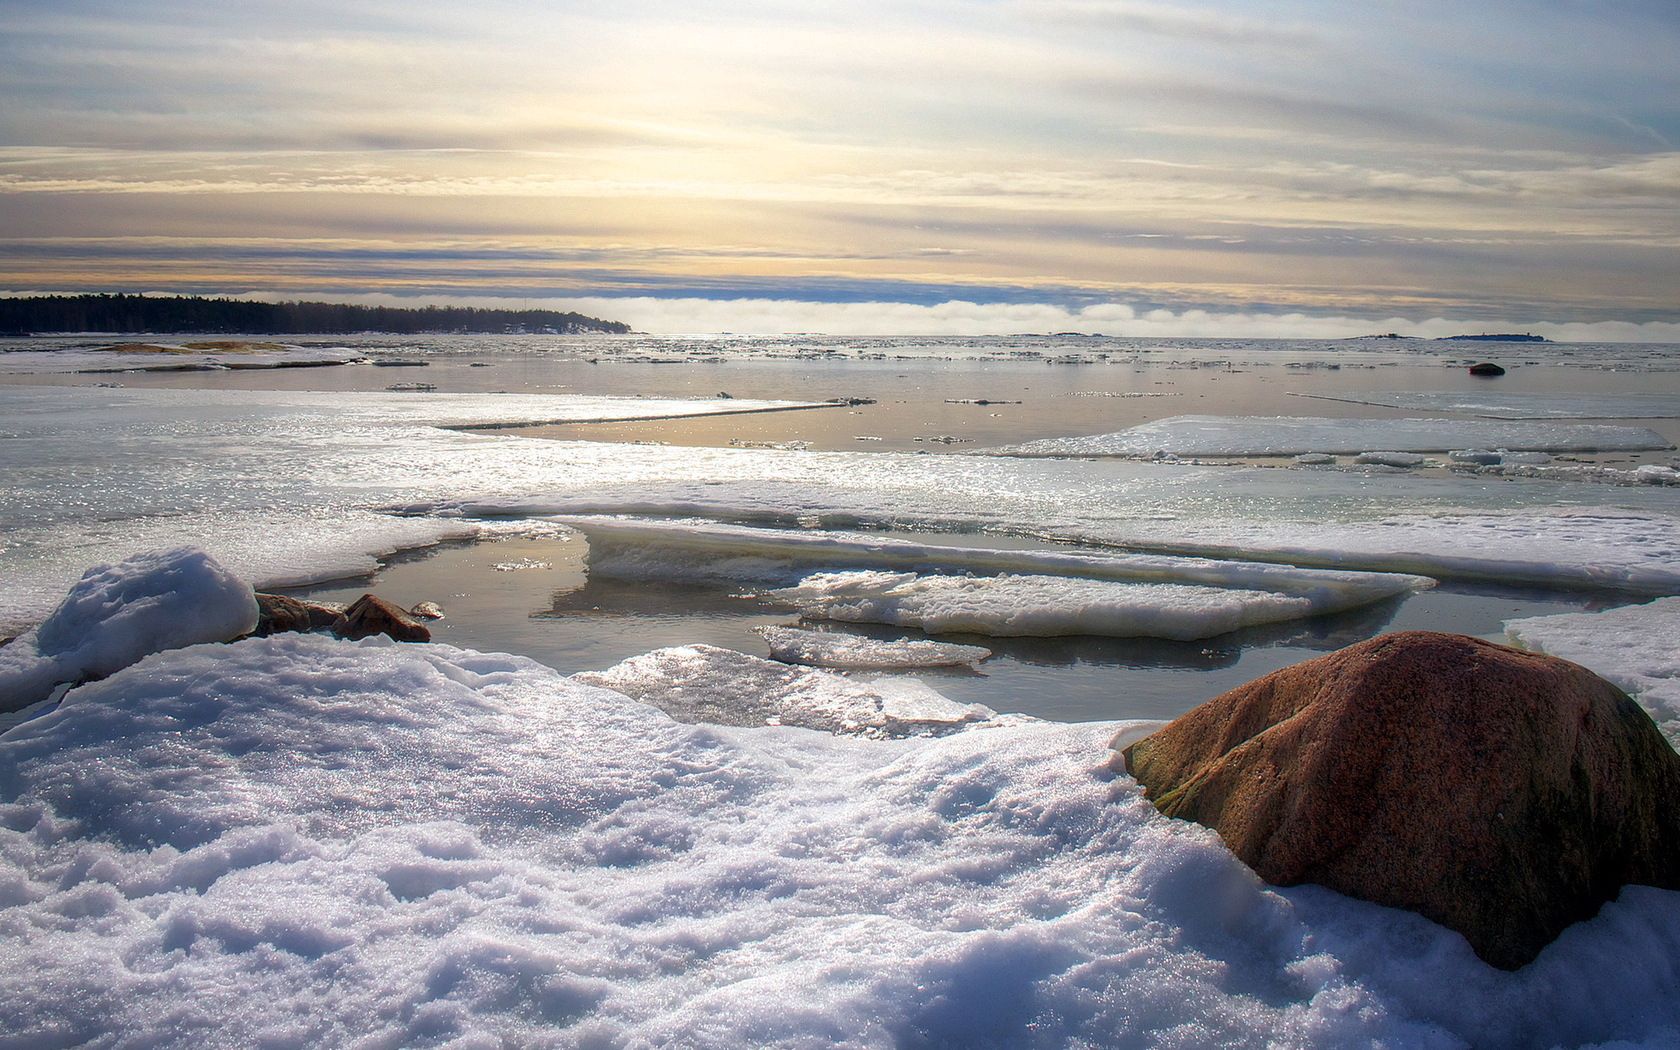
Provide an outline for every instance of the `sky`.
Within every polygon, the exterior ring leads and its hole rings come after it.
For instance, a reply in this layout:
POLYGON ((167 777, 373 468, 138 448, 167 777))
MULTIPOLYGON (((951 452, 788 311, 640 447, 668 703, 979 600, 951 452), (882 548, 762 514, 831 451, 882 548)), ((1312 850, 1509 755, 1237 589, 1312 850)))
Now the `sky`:
POLYGON ((846 3, 621 1, 612 3, 175 0, 0 0, 0 288, 7 292, 122 291, 577 308, 649 331, 912 334, 1082 330, 1121 335, 1336 336, 1383 330, 1428 335, 1513 328, 1561 337, 1680 341, 1680 11, 1676 0, 1200 3, 1121 0, 850 0, 846 3))

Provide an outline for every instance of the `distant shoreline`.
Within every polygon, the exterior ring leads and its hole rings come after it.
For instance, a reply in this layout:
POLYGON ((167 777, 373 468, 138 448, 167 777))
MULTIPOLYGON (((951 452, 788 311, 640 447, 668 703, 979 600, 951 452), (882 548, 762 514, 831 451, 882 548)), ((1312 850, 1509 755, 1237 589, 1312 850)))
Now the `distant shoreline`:
POLYGON ((306 301, 274 303, 218 298, 113 294, 0 298, 0 336, 101 334, 284 335, 440 335, 463 334, 521 335, 631 334, 628 324, 574 313, 545 310, 508 310, 434 306, 407 308, 306 301))

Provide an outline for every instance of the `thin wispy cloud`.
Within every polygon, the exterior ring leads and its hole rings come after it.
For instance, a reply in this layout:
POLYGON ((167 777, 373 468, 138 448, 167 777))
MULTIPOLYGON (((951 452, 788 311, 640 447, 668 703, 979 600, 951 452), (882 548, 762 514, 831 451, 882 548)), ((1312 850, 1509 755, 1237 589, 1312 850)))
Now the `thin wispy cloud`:
POLYGON ((1381 319, 1406 309, 1538 321, 1654 321, 1679 315, 1680 171, 1680 28, 1667 5, 1417 4, 1348 8, 1315 0, 1270 5, 1124 0, 812 4, 634 2, 617 5, 363 4, 78 0, 51 6, 0 1, 0 229, 0 286, 196 288, 220 272, 220 291, 283 294, 307 285, 339 294, 579 295, 753 301, 819 296, 926 304, 979 292, 1043 297, 1050 309, 1081 308, 1086 296, 1141 306, 1161 286, 1234 317, 1292 312, 1381 319))

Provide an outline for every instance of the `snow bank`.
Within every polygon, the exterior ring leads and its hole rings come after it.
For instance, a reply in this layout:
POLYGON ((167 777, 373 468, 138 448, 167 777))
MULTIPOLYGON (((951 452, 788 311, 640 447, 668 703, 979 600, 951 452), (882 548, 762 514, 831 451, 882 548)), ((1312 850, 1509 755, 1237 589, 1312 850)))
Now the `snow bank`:
POLYGON ((972 665, 989 658, 992 652, 982 647, 916 639, 884 640, 843 633, 782 626, 766 626, 755 631, 767 642, 772 659, 782 662, 856 670, 881 670, 972 665))
POLYGON ((1345 610, 1434 585, 1432 580, 1418 576, 1311 569, 1249 562, 1070 550, 1030 550, 944 546, 869 535, 770 529, 700 522, 631 520, 582 516, 556 519, 588 536, 590 572, 617 578, 702 580, 792 584, 819 569, 869 568, 932 575, 965 573, 1073 577, 1104 581, 1195 584, 1202 587, 1271 592, 1307 600, 1305 615, 1345 610))
POLYGON ((1680 646, 1680 597, 1668 597, 1640 605, 1626 606, 1596 613, 1575 613, 1506 621, 1505 630, 1515 644, 1579 663, 1622 688, 1641 703, 1663 730, 1670 742, 1680 749, 1680 646))
POLYGON ((1673 448, 1669 440, 1646 428, 1528 421, 1469 421, 1445 419, 1359 419, 1316 417, 1250 417, 1182 416, 1153 421, 1116 433, 1036 441, 987 452, 991 454, 1026 456, 1148 456, 1161 452, 1181 456, 1290 456, 1306 453, 1355 453, 1375 449, 1400 452, 1440 452, 1469 447, 1504 448, 1515 450, 1562 451, 1643 450, 1673 448))
POLYGON ((257 625, 258 609, 252 588, 199 549, 178 549, 134 555, 120 562, 90 568, 39 626, 0 648, 0 710, 18 710, 46 699, 57 684, 104 677, 159 651, 207 642, 224 642, 249 632, 257 625))
POLYGON ((796 667, 709 645, 665 648, 626 660, 605 671, 576 674, 574 680, 608 688, 657 707, 681 721, 741 726, 781 725, 876 737, 947 731, 997 716, 985 706, 958 704, 913 678, 882 678, 864 681, 827 671, 796 667))
POLYGON ((1512 1046, 1672 1040, 1680 1030, 1680 895, 1634 887, 1513 975, 1480 964, 1460 938, 1420 918, 1311 888, 1264 888, 1202 827, 1163 819, 1127 779, 1103 771, 1115 725, 1018 722, 928 738, 868 740, 795 730, 679 725, 654 709, 518 659, 450 649, 290 636, 169 652, 72 694, 62 708, 0 736, 0 923, 7 945, 0 980, 8 1036, 18 1044, 181 1045, 1073 1046, 1512 1046))
POLYGON ((1163 583, 1142 583, 1031 575, 949 576, 871 571, 814 574, 793 587, 770 592, 774 598, 797 605, 807 617, 914 627, 933 633, 972 633, 999 637, 1085 635, 1162 638, 1187 641, 1215 636, 1245 627, 1302 618, 1318 611, 1311 599, 1261 591, 1163 583))

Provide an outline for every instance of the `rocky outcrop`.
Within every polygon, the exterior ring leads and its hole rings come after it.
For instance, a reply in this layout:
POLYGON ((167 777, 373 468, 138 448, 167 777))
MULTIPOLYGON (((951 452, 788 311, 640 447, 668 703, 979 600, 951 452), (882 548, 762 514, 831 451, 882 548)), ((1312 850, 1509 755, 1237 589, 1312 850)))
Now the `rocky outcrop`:
POLYGON ((1616 688, 1578 665, 1458 635, 1408 631, 1379 637, 1279 671, 1211 700, 1116 756, 1113 765, 1134 775, 1162 813, 1212 826, 1243 861, 1274 885, 1316 883, 1376 903, 1410 909, 1461 933, 1484 961, 1509 970, 1524 965, 1571 923, 1590 917, 1626 883, 1680 889, 1680 759, 1643 710, 1616 688))
POLYGON ((258 592, 256 596, 259 613, 258 622, 253 634, 259 637, 265 637, 276 633, 317 631, 330 628, 346 610, 342 605, 312 602, 285 596, 258 592))
POLYGON ((347 608, 342 617, 331 627, 334 633, 345 639, 356 640, 382 633, 401 642, 427 642, 431 640, 430 630, 399 607, 372 594, 365 594, 347 608))

